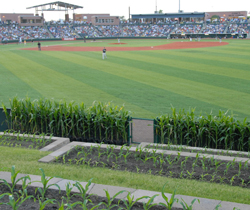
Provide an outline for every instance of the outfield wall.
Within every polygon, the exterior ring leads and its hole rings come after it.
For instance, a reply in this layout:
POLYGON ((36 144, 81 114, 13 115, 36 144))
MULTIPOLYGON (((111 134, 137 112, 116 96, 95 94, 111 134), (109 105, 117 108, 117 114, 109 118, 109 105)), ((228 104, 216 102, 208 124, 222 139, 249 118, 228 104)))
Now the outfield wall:
MULTIPOLYGON (((230 38, 237 38, 237 35, 227 34, 211 34, 207 35, 203 34, 187 34, 183 35, 179 34, 172 34, 170 35, 170 39, 174 39, 178 37, 180 39, 184 38, 185 35, 187 39, 188 38, 191 36, 193 38, 199 36, 202 38, 218 38, 220 37, 225 38, 223 37, 230 38)), ((119 38, 120 39, 169 39, 169 37, 165 36, 166 37, 102 37, 90 38, 86 38, 86 40, 114 40, 119 38)), ((34 42, 43 41, 62 41, 62 38, 52 38, 48 39, 33 39, 34 42)), ((20 42, 17 40, 10 40, 6 41, 1 41, 2 44, 16 43, 20 42)), ((247 38, 247 34, 242 34, 243 36, 243 38, 247 38)), ((84 40, 84 38, 77 38, 74 40, 84 40)), ((29 42, 33 41, 30 39, 25 40, 25 41, 29 42)), ((69 40, 64 40, 67 41, 69 40)))

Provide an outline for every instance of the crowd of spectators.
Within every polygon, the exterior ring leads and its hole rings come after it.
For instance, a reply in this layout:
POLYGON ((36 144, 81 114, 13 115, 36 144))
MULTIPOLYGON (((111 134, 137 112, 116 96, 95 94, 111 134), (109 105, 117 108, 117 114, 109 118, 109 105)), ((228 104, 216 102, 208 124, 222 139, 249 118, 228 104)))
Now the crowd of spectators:
POLYGON ((74 29, 78 35, 79 34, 82 37, 102 37, 102 33, 94 26, 87 25, 85 26, 80 26, 74 27, 74 29))
POLYGON ((231 23, 246 23, 249 21, 247 19, 233 18, 226 20, 231 23))
POLYGON ((175 28, 175 31, 174 29, 173 34, 198 34, 200 31, 202 27, 202 25, 198 25, 198 24, 193 25, 189 24, 190 25, 183 25, 175 28))
POLYGON ((129 37, 133 36, 138 37, 138 36, 143 37, 157 37, 168 36, 173 29, 174 29, 174 25, 166 25, 162 24, 156 25, 151 25, 147 24, 149 25, 131 25, 123 26, 121 30, 121 36, 126 37, 130 36, 129 37))
POLYGON ((42 39, 46 39, 50 38, 50 35, 46 28, 37 26, 33 26, 23 27, 16 25, 6 25, 4 26, 0 26, 0 39, 3 41, 14 40, 18 40, 21 38, 23 39, 21 40, 30 39, 35 39, 37 38, 42 39))
POLYGON ((237 24, 233 23, 235 24, 230 24, 228 27, 228 31, 227 31, 228 33, 243 34, 247 33, 247 34, 249 33, 248 26, 247 24, 237 24))
POLYGON ((114 25, 110 26, 97 26, 96 28, 102 33, 104 37, 116 37, 121 35, 121 31, 122 31, 119 25, 114 25))
POLYGON ((84 37, 88 38, 107 37, 167 37, 170 33, 175 34, 221 34, 225 32, 228 33, 242 34, 249 33, 250 24, 246 23, 242 24, 238 23, 224 24, 207 24, 203 26, 202 24, 187 24, 183 25, 159 24, 128 24, 109 26, 78 25, 64 25, 66 24, 51 25, 46 27, 40 26, 28 26, 22 27, 17 24, 12 23, 8 25, 0 25, 0 40, 18 40, 22 37, 22 40, 29 39, 37 39, 60 38, 73 38, 84 37))
POLYGON ((224 33, 225 30, 227 26, 227 24, 208 24, 202 29, 201 33, 206 34, 220 34, 224 33))
POLYGON ((65 25, 61 26, 62 25, 58 25, 54 26, 48 26, 48 28, 51 33, 54 37, 55 38, 77 38, 78 36, 76 32, 73 27, 69 25, 65 25))

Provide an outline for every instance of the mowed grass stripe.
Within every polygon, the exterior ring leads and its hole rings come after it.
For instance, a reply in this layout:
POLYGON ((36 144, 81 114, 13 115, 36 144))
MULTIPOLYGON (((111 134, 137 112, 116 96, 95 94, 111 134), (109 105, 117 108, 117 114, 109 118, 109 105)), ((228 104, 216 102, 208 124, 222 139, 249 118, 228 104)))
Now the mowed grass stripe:
MULTIPOLYGON (((5 57, 0 58, 0 62, 5 64, 2 64, 22 80, 38 91, 44 96, 50 98, 60 99, 73 100, 77 102, 84 102, 88 106, 92 105, 92 103, 98 99, 98 101, 105 102, 111 101, 118 106, 123 104, 130 108, 136 112, 140 113, 142 111, 148 115, 152 116, 155 114, 135 105, 131 104, 126 101, 107 93, 104 91, 81 82, 68 76, 51 69, 33 61, 26 57, 24 57, 25 53, 23 53, 16 51, 22 55, 14 53, 5 57), (16 61, 9 65, 10 59, 16 61)), ((35 52, 38 57, 42 57, 42 52, 35 52)), ((71 62, 66 67, 70 73, 71 62)), ((52 56, 50 62, 47 58, 47 62, 54 63, 52 56)), ((33 58, 35 55, 33 51, 33 58)))
MULTIPOLYGON (((224 88, 238 91, 250 94, 249 81, 236 78, 229 77, 218 75, 202 72, 198 72, 185 68, 179 68, 162 64, 151 63, 146 61, 142 62, 137 60, 125 58, 123 57, 114 57, 116 58, 111 60, 114 63, 125 65, 132 68, 136 66, 140 66, 141 69, 167 75, 181 78, 196 82, 198 82, 206 84, 220 87, 224 88)), ((87 57, 91 57, 90 53, 87 57)))
MULTIPOLYGON (((156 53, 148 51, 141 51, 140 53, 136 52, 124 52, 122 53, 122 57, 126 58, 130 58, 144 62, 144 61, 149 62, 156 64, 169 65, 167 66, 174 67, 192 70, 192 71, 203 72, 212 74, 219 75, 246 80, 250 80, 250 71, 246 71, 238 69, 233 68, 216 66, 216 63, 215 66, 212 62, 205 64, 199 63, 198 59, 196 64, 195 60, 193 61, 184 61, 179 57, 172 57, 170 52, 169 55, 165 54, 161 54, 161 51, 157 51, 156 53)), ((121 57, 121 53, 112 54, 112 55, 117 57, 121 57)))
POLYGON ((41 97, 41 94, 37 91, 24 82, 19 78, 2 65, 0 63, 0 85, 1 89, 0 94, 0 108, 2 103, 7 104, 5 105, 9 106, 9 99, 14 97, 18 95, 19 97, 23 98, 28 95, 30 98, 34 99, 38 97, 41 97))
MULTIPOLYGON (((50 68, 89 85, 93 86, 106 92, 122 99, 130 103, 138 106, 143 109, 139 112, 134 112, 133 115, 135 117, 142 117, 154 118, 156 115, 168 112, 171 106, 172 105, 178 109, 193 107, 196 107, 198 103, 200 108, 197 108, 197 111, 211 112, 211 104, 203 102, 177 94, 173 93, 169 91, 154 87, 135 81, 95 69, 78 64, 69 61, 65 61, 63 57, 61 58, 53 58, 53 62, 47 62, 52 60, 48 55, 43 54, 43 56, 33 56, 32 60, 40 64, 50 68), (144 109, 156 114, 150 115, 144 113, 144 109)), ((218 110, 224 107, 213 106, 213 110, 214 109, 218 110)), ((81 54, 88 54, 85 52, 83 53, 76 53, 82 56, 81 54)), ((26 56, 28 57, 31 55, 27 54, 26 56)), ((125 106, 128 108, 130 106, 125 106)))
MULTIPOLYGON (((89 57, 86 59, 81 55, 74 53, 75 54, 64 52, 66 60, 75 62, 76 63, 103 71, 122 77, 126 78, 159 88, 173 92, 184 96, 189 97, 205 102, 236 111, 245 114, 249 114, 248 103, 250 99, 250 95, 245 93, 229 90, 228 89, 191 81, 179 78, 157 73, 134 67, 134 68, 119 64, 113 63, 109 60, 101 60, 93 59, 89 57)), ((127 57, 129 54, 125 52, 119 53, 116 52, 114 55, 122 57, 127 57)), ((49 52, 51 56, 57 57, 61 57, 61 53, 57 53, 49 52)), ((138 59, 137 58, 136 54, 131 55, 134 59, 138 59)), ((143 59, 147 61, 147 57, 143 59)), ((138 56, 140 59, 140 54, 138 56)))
POLYGON ((206 51, 182 50, 178 50, 180 51, 173 51, 170 53, 165 51, 155 52, 157 54, 163 54, 168 56, 168 58, 178 58, 184 61, 188 61, 189 59, 189 62, 193 61, 197 63, 203 63, 207 64, 212 63, 217 65, 215 66, 219 66, 223 67, 225 66, 229 68, 235 68, 248 71, 250 66, 250 61, 249 59, 239 58, 229 58, 225 56, 227 52, 223 53, 224 57, 212 54, 208 54, 206 51))
POLYGON ((211 48, 208 50, 210 53, 214 53, 220 55, 224 56, 223 55, 225 54, 230 55, 237 57, 242 56, 247 56, 245 57, 249 56, 249 50, 246 49, 242 50, 237 50, 237 51, 232 48, 218 49, 220 48, 211 48))

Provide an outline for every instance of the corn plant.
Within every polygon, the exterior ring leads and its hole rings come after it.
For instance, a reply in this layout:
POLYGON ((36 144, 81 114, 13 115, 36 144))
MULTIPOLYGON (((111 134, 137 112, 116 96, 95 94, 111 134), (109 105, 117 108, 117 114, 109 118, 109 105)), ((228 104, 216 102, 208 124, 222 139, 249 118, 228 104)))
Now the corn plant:
POLYGON ((3 204, 8 205, 14 210, 18 210, 21 205, 27 200, 33 197, 34 196, 29 195, 31 196, 27 196, 27 192, 26 190, 20 195, 17 193, 15 193, 17 197, 16 201, 14 196, 15 195, 13 195, 9 193, 7 193, 9 197, 9 201, 6 203, 0 203, 0 205, 3 204))
POLYGON ((38 191, 39 192, 41 196, 41 200, 44 201, 45 201, 45 195, 49 187, 54 186, 56 186, 59 190, 60 193, 60 188, 58 184, 48 184, 51 179, 56 178, 54 177, 46 178, 44 171, 42 168, 38 169, 42 172, 41 179, 41 181, 35 181, 33 182, 38 182, 42 184, 43 186, 42 188, 38 187, 40 188, 36 188, 35 193, 38 191))
POLYGON ((193 206, 196 200, 197 200, 199 204, 200 202, 200 200, 198 199, 194 199, 192 200, 190 205, 188 205, 182 198, 181 200, 183 201, 180 201, 181 206, 182 204, 183 210, 192 210, 193 208, 193 206))
POLYGON ((30 180, 30 177, 28 175, 20 178, 18 179, 17 180, 17 175, 18 175, 20 171, 15 171, 15 166, 13 165, 11 169, 11 185, 5 180, 4 179, 0 179, 0 181, 4 182, 1 184, 0 185, 0 186, 4 184, 5 185, 10 189, 11 194, 14 194, 14 188, 15 190, 16 185, 19 181, 23 181, 23 187, 25 186, 26 182, 26 180, 30 180))
POLYGON ((196 116, 194 113, 195 109, 186 112, 181 109, 178 113, 175 108, 172 107, 172 113, 170 114, 162 115, 154 120, 155 125, 155 132, 157 141, 161 143, 185 145, 197 147, 218 148, 233 150, 245 151, 249 151, 250 147, 250 123, 245 119, 241 122, 235 119, 233 115, 228 115, 228 112, 219 111, 218 115, 214 116, 210 113, 205 116, 200 115, 196 116))
POLYGON ((162 197, 165 201, 167 203, 162 203, 162 202, 159 204, 165 207, 169 210, 173 209, 172 208, 174 203, 177 202, 178 204, 178 200, 179 199, 175 198, 176 190, 175 188, 173 195, 172 193, 170 200, 164 193, 164 190, 167 183, 165 183, 162 189, 161 193, 162 197))
POLYGON ((157 195, 153 195, 151 198, 150 196, 147 202, 143 202, 143 206, 144 210, 148 210, 154 206, 158 204, 154 203, 153 202, 155 198, 155 197, 159 196, 159 194, 155 194, 157 195))
POLYGON ((140 200, 149 198, 149 196, 144 196, 140 197, 135 200, 134 199, 134 194, 133 197, 129 191, 127 197, 126 195, 126 200, 124 199, 119 200, 118 205, 119 205, 121 201, 122 201, 125 206, 126 206, 126 210, 131 210, 134 205, 136 205, 134 204, 140 201, 140 200))
POLYGON ((117 204, 113 204, 112 206, 112 203, 117 196, 125 192, 125 190, 124 190, 117 192, 111 199, 110 195, 107 190, 104 189, 106 196, 107 200, 107 204, 106 202, 103 202, 99 203, 103 205, 107 208, 104 209, 108 210, 112 210, 111 209, 118 206, 117 204))
POLYGON ((121 144, 126 144, 128 139, 128 132, 130 116, 130 113, 122 107, 115 106, 110 103, 104 104, 99 102, 94 102, 92 106, 87 109, 82 102, 79 106, 73 102, 67 103, 64 101, 57 102, 52 100, 44 99, 43 98, 38 100, 32 101, 27 97, 24 99, 19 99, 16 97, 10 100, 11 116, 8 112, 7 108, 3 103, 3 109, 9 124, 9 128, 24 133, 42 133, 51 134, 55 136, 66 137, 76 140, 81 138, 87 141, 110 141, 114 143, 121 140, 121 144))

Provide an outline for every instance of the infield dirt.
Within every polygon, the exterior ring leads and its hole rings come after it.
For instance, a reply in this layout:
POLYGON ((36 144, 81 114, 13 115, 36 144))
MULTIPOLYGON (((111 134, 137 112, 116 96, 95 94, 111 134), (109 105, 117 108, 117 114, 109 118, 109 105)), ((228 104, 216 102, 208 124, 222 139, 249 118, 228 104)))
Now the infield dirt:
MULTIPOLYGON (((163 50, 182 49, 197 48, 212 47, 228 45, 230 43, 225 42, 219 43, 221 42, 175 42, 173 43, 156 46, 133 47, 106 47, 107 51, 135 51, 154 50, 163 50)), ((57 46, 50 46, 42 47, 42 51, 102 51, 103 47, 86 47, 82 46, 77 47, 56 45, 57 46)), ((31 48, 24 48, 21 50, 38 50, 36 46, 31 48)))

